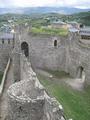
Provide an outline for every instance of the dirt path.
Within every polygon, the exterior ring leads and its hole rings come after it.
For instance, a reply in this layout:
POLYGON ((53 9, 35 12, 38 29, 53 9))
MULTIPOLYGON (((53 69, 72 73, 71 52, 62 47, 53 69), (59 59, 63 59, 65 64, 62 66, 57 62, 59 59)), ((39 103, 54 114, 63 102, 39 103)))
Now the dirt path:
POLYGON ((0 99, 0 120, 6 120, 7 112, 8 105, 7 104, 7 90, 9 87, 13 82, 13 69, 12 64, 11 64, 9 69, 5 83, 4 90, 2 95, 0 99))
POLYGON ((37 69, 36 72, 38 74, 40 74, 44 76, 49 78, 50 79, 54 82, 58 84, 61 84, 61 82, 66 84, 73 88, 73 89, 77 90, 82 91, 84 87, 84 80, 83 79, 75 78, 77 79, 73 78, 65 78, 67 77, 63 78, 65 77, 61 78, 56 77, 58 76, 53 76, 52 74, 47 72, 47 71, 37 69))
POLYGON ((65 82, 73 88, 73 89, 77 90, 82 91, 84 87, 84 81, 81 79, 78 78, 74 79, 69 79, 65 82))

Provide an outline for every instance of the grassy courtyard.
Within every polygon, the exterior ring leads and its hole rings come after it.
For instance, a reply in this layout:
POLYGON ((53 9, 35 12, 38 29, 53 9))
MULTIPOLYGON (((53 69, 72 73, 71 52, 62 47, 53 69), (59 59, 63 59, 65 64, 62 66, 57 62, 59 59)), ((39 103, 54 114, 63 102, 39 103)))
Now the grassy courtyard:
POLYGON ((56 35, 64 36, 68 35, 68 30, 61 28, 63 29, 57 29, 53 28, 55 29, 50 28, 46 28, 38 27, 40 28, 33 27, 31 31, 33 33, 45 34, 56 35))
MULTIPOLYGON (((51 95, 56 97, 56 98, 63 106, 65 114, 67 118, 72 118, 74 120, 89 120, 90 118, 90 86, 86 88, 82 91, 78 91, 73 89, 69 86, 68 85, 63 83, 64 82, 57 82, 54 80, 48 77, 44 76, 40 74, 38 74, 38 77, 40 81, 45 87, 49 94, 51 94, 51 95)), ((57 72, 59 71, 52 72, 51 70, 50 74, 51 73, 56 77, 60 79, 62 79, 63 77, 67 78, 65 77, 69 77, 68 74, 63 73, 65 72, 57 72)))

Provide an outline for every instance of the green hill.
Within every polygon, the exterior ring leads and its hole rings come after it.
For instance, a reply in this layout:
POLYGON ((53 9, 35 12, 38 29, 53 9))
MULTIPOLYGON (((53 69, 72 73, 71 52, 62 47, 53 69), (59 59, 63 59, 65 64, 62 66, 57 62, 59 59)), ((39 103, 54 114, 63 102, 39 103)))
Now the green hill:
POLYGON ((90 11, 86 12, 83 12, 76 14, 65 16, 64 20, 65 19, 69 21, 76 21, 80 23, 82 23, 88 26, 90 26, 90 11))

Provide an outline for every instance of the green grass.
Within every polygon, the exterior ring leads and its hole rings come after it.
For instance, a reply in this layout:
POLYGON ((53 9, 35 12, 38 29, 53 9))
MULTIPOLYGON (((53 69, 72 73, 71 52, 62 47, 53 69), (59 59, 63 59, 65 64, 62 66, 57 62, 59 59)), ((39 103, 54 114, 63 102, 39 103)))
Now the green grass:
POLYGON ((64 29, 59 29, 45 28, 41 28, 43 27, 37 28, 33 27, 31 31, 32 33, 45 34, 55 35, 66 36, 68 35, 68 30, 64 29))
MULTIPOLYGON (((55 96, 58 101, 62 104, 65 112, 66 117, 68 118, 72 118, 74 120, 89 120, 90 118, 90 87, 89 87, 82 91, 78 91, 74 90, 70 87, 65 84, 62 83, 60 84, 54 82, 48 78, 44 76, 40 75, 38 75, 38 77, 40 81, 45 87, 46 89, 49 93, 50 94, 53 96, 55 96)), ((54 75, 58 75, 60 73, 56 72, 55 71, 54 75)), ((61 72, 60 74, 62 75, 61 72)), ((58 77, 60 77, 59 75, 58 77)))
POLYGON ((67 77, 71 78, 70 74, 63 71, 54 71, 48 70, 46 71, 52 74, 58 78, 69 78, 67 77))
POLYGON ((2 71, 1 73, 0 71, 0 85, 2 80, 3 75, 2 71))

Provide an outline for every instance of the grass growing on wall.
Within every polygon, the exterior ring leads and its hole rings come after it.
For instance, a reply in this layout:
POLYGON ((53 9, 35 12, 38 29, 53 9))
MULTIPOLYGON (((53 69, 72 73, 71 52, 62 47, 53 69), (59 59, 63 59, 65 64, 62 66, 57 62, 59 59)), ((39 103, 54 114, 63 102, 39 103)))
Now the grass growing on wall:
MULTIPOLYGON (((52 81, 54 80, 50 80, 50 78, 40 75, 38 75, 38 77, 40 81, 45 87, 46 89, 49 93, 50 94, 53 96, 55 96, 57 100, 61 103, 64 109, 65 114, 67 118, 72 118, 74 120, 89 120, 90 118, 90 87, 89 87, 82 91, 73 90, 73 89, 65 84, 61 83, 62 84, 59 84, 55 82, 52 81)), ((60 78, 59 72, 55 72, 54 75, 58 75, 56 76, 60 78)), ((61 75, 62 78, 62 73, 60 73, 61 75)))
POLYGON ((68 35, 68 30, 64 29, 57 29, 53 28, 55 29, 49 28, 41 28, 43 27, 37 28, 33 27, 31 31, 33 33, 45 34, 56 35, 64 36, 68 35))
POLYGON ((2 80, 3 75, 2 71, 1 73, 0 71, 0 85, 2 80))

